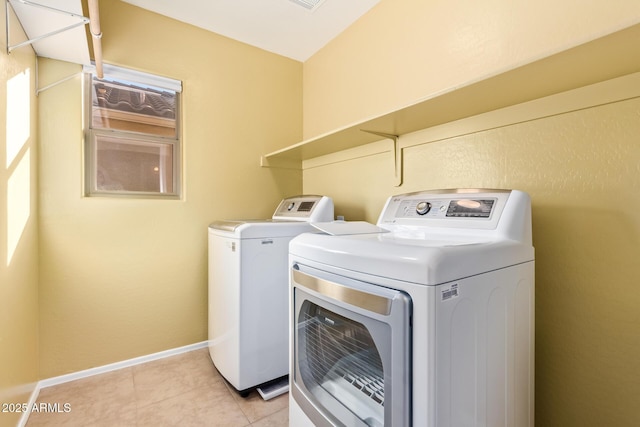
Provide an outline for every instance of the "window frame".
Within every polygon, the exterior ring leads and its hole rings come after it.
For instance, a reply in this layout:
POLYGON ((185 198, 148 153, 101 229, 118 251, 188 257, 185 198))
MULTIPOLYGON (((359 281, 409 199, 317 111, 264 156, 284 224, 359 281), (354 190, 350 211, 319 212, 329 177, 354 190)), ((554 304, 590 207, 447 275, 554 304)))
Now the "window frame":
POLYGON ((83 90, 84 136, 84 168, 83 193, 85 197, 110 197, 144 199, 169 199, 174 200, 182 198, 182 153, 181 120, 181 83, 176 81, 153 75, 111 66, 105 66, 105 78, 143 85, 163 88, 154 83, 166 81, 170 83, 165 88, 176 93, 175 108, 175 137, 162 136, 128 130, 124 130, 108 128, 93 128, 92 124, 93 108, 93 98, 95 69, 91 67, 85 67, 84 72, 83 90), (99 138, 104 138, 108 140, 128 140, 159 147, 164 144, 169 146, 172 151, 172 171, 171 181, 173 192, 114 190, 98 189, 98 168, 97 161, 99 138))

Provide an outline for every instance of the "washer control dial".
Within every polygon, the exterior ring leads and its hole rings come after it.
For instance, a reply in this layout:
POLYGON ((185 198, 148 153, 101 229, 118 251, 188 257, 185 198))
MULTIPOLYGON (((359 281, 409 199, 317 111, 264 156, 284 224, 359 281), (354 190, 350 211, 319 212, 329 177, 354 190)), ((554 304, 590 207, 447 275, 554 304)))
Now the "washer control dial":
POLYGON ((430 211, 432 206, 431 203, 424 201, 420 201, 416 206, 416 213, 420 215, 424 215, 430 211))

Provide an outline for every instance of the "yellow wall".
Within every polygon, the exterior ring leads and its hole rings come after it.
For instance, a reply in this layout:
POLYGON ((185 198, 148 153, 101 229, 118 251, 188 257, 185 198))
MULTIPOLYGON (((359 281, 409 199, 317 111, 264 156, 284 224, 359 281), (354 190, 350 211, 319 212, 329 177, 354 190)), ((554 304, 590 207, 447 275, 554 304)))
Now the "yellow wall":
MULTIPOLYGON (((31 47, 18 48, 8 55, 5 49, 6 38, 4 29, 0 39, 0 124, 0 403, 20 403, 27 402, 38 378, 38 258, 37 179, 37 99, 35 95, 35 55, 31 47)), ((10 11, 10 43, 14 45, 26 39, 14 15, 10 11)), ((0 426, 14 426, 22 414, 0 412, 0 426)), ((5 22, 5 7, 0 9, 0 22, 5 22)))
MULTIPOLYGON (((304 192, 332 195, 336 203, 336 214, 374 222, 388 195, 433 188, 478 187, 518 188, 532 196, 534 241, 536 258, 536 425, 545 427, 640 426, 639 396, 640 348, 640 290, 639 286, 640 220, 636 214, 640 208, 640 144, 640 83, 637 75, 624 83, 635 98, 610 103, 586 102, 577 91, 405 135, 399 139, 404 143, 404 184, 394 188, 392 157, 388 140, 305 161, 303 175, 304 192), (566 100, 575 105, 564 112, 548 114, 566 100)), ((639 21, 640 12, 637 1, 494 2, 428 2, 404 0, 383 0, 376 8, 304 64, 304 135, 310 137, 405 105, 458 84, 465 84, 639 21)), ((584 88, 598 98, 599 89, 584 88)), ((640 55, 640 45, 628 55, 640 55)))
POLYGON ((529 1, 491 0, 486 1, 458 0, 447 1, 429 0, 382 0, 379 4, 304 63, 304 139, 309 138, 398 109, 447 90, 495 75, 629 26, 640 21, 640 7, 637 0, 551 0, 529 1))
MULTIPOLYGON (((640 412, 638 408, 640 360, 640 289, 638 283, 640 268, 637 258, 640 251, 640 172, 638 168, 640 156, 640 98, 629 100, 437 141, 405 149, 405 182, 401 188, 393 188, 393 171, 389 152, 378 153, 375 145, 316 160, 304 172, 304 191, 332 195, 336 203, 337 214, 344 214, 349 219, 364 219, 374 223, 386 197, 392 194, 435 188, 480 187, 521 189, 531 194, 533 210, 533 238, 536 256, 536 425, 545 427, 640 426, 640 412)), ((412 138, 430 141, 419 133, 412 138)))
MULTIPOLYGON (((640 15, 636 0, 596 1, 485 2, 385 0, 304 65, 162 17, 116 0, 100 1, 105 61, 183 80, 183 200, 133 200, 82 197, 82 88, 79 76, 34 96, 35 59, 29 47, 8 55, 0 52, 0 80, 4 89, 12 78, 30 69, 29 139, 7 166, 7 96, 0 99, 0 164, 0 197, 9 209, 0 209, 0 325, 12 325, 0 330, 0 398, 26 400, 37 377, 46 378, 200 341, 206 340, 206 225, 216 218, 267 217, 281 197, 303 191, 334 196, 338 214, 373 222, 387 195, 428 188, 467 186, 512 187, 528 191, 533 197, 534 243, 537 251, 536 418, 539 426, 640 425, 637 408, 640 337, 637 332, 640 292, 634 287, 639 271, 634 258, 640 245, 639 201, 638 145, 640 102, 637 98, 461 135, 454 130, 467 127, 457 122, 449 139, 432 141, 427 132, 410 136, 417 145, 405 149, 405 184, 395 189, 389 154, 376 144, 307 163, 303 172, 259 168, 258 156, 311 136, 397 108, 455 86, 483 78, 638 22, 640 15), (28 202, 11 180, 28 175, 28 202), (26 224, 20 240, 10 237, 10 224, 26 224), (28 206, 29 217, 14 216, 11 206, 28 206), (18 242, 7 264, 9 241, 18 242)), ((40 59, 41 87, 80 71, 76 65, 40 59)), ((0 425, 13 425, 17 417, 0 414, 0 425)))
MULTIPOLYGON (((301 192, 301 172, 259 168, 260 155, 283 143, 290 144, 301 138, 302 64, 157 15, 116 0, 100 1, 105 62, 183 80, 182 118, 183 166, 183 200, 133 200, 82 196, 82 139, 81 78, 72 79, 40 94, 41 161, 40 172, 41 277, 40 282, 41 378, 55 376, 197 342, 207 340, 207 225, 217 218, 269 218, 281 198, 301 192)), ((42 86, 79 71, 76 65, 43 59, 39 60, 42 86)))

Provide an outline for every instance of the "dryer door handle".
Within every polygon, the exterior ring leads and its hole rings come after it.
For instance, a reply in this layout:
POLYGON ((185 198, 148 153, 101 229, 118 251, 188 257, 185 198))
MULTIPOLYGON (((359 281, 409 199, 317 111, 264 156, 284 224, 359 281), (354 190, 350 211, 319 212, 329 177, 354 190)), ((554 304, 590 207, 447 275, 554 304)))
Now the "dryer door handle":
POLYGON ((391 311, 392 300, 382 296, 372 294, 304 273, 294 267, 292 271, 293 280, 297 285, 302 286, 323 295, 348 304, 373 312, 384 315, 389 315, 391 311))

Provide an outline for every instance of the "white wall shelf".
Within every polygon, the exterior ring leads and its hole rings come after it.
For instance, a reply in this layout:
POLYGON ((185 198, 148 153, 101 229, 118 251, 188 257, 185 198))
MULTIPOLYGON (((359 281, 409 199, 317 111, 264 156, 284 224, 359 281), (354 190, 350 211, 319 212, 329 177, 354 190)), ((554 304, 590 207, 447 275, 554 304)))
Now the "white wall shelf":
POLYGON ((87 36, 85 26, 89 22, 89 18, 83 17, 82 0, 53 0, 34 2, 23 0, 5 0, 6 15, 7 49, 8 53, 22 47, 31 45, 38 56, 56 59, 79 64, 90 64, 90 59, 87 36), (24 41, 9 41, 9 4, 14 12, 29 39, 24 41))
POLYGON ((640 71, 640 23, 630 27, 567 50, 505 72, 434 94, 419 102, 389 113, 353 124, 261 156, 260 164, 264 167, 302 167, 302 161, 374 142, 383 139, 379 134, 402 135, 457 120, 567 91, 640 71))

